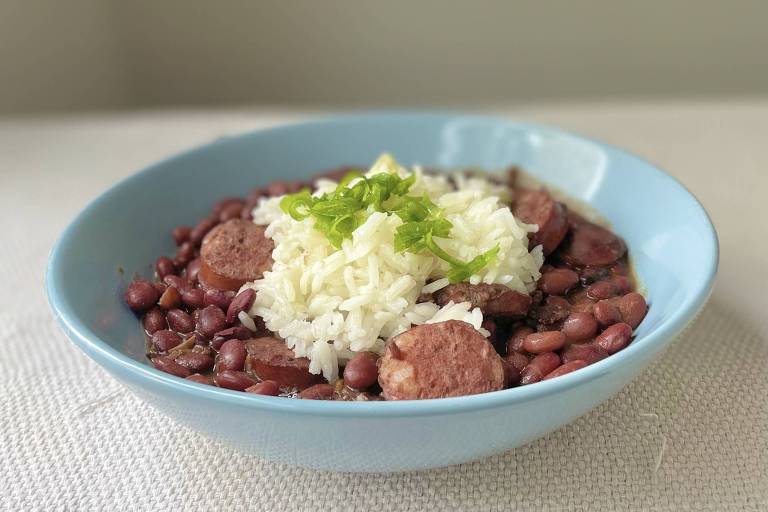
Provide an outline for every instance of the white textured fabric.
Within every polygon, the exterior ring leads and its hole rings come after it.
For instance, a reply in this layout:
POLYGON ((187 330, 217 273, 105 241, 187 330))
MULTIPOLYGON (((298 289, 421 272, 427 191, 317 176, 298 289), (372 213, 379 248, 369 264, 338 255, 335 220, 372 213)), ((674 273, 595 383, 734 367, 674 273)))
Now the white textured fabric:
POLYGON ((722 262, 719 282, 707 309, 669 351, 618 396, 566 427, 525 447, 478 462, 419 473, 362 476, 316 472, 245 457, 174 424, 132 396, 65 340, 49 314, 43 291, 43 271, 49 248, 60 231, 83 204, 117 179, 162 156, 212 138, 297 117, 268 112, 152 113, 0 122, 0 271, 5 281, 0 297, 0 510, 492 510, 768 510, 768 357, 766 348, 765 275, 768 162, 764 148, 768 133, 768 102, 735 103, 574 105, 520 110, 507 113, 566 126, 623 145, 665 166, 700 197, 712 215, 721 236, 722 262))

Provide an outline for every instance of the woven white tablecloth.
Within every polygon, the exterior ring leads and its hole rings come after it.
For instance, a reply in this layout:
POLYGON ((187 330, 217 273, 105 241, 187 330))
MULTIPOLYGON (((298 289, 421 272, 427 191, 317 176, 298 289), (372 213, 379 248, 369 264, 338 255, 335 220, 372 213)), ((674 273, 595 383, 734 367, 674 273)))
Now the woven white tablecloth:
POLYGON ((216 137, 304 117, 308 114, 257 110, 198 112, 158 112, 0 121, 0 274, 5 279, 0 296, 0 505, 3 510, 559 510, 768 510, 768 369, 766 312, 768 233, 768 101, 568 105, 503 110, 503 114, 562 126, 615 143, 657 162, 680 179, 701 199, 715 221, 721 239, 722 265, 714 295, 698 321, 653 366, 616 397, 564 428, 527 446, 478 462, 427 472, 390 475, 331 474, 272 464, 239 454, 175 424, 136 399, 75 348, 56 327, 44 298, 43 273, 49 249, 62 229, 88 200, 122 177, 159 158, 216 137))

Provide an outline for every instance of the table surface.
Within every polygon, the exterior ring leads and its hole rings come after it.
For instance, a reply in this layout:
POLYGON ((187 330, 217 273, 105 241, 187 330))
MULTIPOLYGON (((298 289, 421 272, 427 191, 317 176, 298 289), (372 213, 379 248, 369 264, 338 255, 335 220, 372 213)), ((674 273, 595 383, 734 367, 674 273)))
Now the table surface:
POLYGON ((657 362, 616 397, 558 431, 527 446, 477 462, 425 472, 390 475, 331 474, 272 464, 236 453, 166 419, 132 396, 64 339, 49 312, 42 289, 46 256, 59 233, 86 203, 117 180, 158 159, 218 137, 314 116, 320 112, 255 109, 203 111, 161 111, 0 120, 0 266, 7 283, 0 297, 0 460, 0 477, 5 484, 0 497, 0 510, 162 510, 195 509, 316 510, 320 508, 359 510, 479 509, 484 510, 768 510, 768 375, 767 323, 764 295, 768 280, 763 272, 768 236, 768 99, 716 101, 556 104, 485 110, 494 114, 556 125, 622 146, 658 164, 680 180, 701 200, 714 220, 721 242, 721 267, 713 295, 703 314, 657 362))

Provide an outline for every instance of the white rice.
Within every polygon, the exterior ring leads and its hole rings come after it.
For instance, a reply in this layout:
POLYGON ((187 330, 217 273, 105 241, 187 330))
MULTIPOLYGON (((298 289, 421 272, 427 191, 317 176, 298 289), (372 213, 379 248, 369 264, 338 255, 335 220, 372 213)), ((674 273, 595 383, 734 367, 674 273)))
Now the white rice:
MULTIPOLYGON (((340 250, 335 249, 321 233, 313 228, 313 219, 297 221, 279 209, 280 197, 262 200, 254 212, 254 223, 267 224, 266 235, 274 240, 273 267, 260 280, 244 285, 257 290, 257 299, 248 314, 262 317, 268 329, 278 334, 297 355, 310 358, 310 372, 321 374, 332 383, 338 378, 338 365, 360 351, 383 352, 385 340, 416 325, 453 319, 467 321, 487 337, 488 332, 481 328, 482 312, 468 303, 449 303, 441 308, 433 302, 416 303, 420 294, 433 292, 447 285, 448 264, 430 254, 394 253, 394 232, 402 222, 396 215, 375 212, 343 242, 340 250)), ((533 291, 543 258, 540 246, 529 252, 527 234, 537 228, 517 221, 502 201, 508 201, 508 189, 481 178, 454 177, 456 191, 445 176, 427 176, 415 167, 416 181, 408 194, 415 195, 426 193, 445 211, 445 216, 453 225, 450 239, 438 239, 438 243, 449 253, 467 261, 499 244, 498 257, 468 281, 472 283, 499 283, 524 293, 533 291)), ((404 177, 410 173, 384 154, 367 173, 396 172, 404 177)), ((320 179, 317 194, 333 190, 337 183, 320 179)))

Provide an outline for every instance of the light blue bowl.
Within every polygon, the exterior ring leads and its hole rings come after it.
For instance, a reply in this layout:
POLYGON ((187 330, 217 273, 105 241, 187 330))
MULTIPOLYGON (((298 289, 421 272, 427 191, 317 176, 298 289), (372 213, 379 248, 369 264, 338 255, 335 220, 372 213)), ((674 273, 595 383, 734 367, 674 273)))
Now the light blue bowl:
POLYGON ((75 344, 137 395, 178 422, 243 451, 276 461, 337 471, 392 472, 457 464, 514 448, 561 427, 618 392, 653 360, 698 313, 710 293, 719 260, 716 233, 702 206, 683 186, 653 165, 614 147, 554 129, 484 117, 451 115, 392 113, 351 116, 281 127, 224 139, 159 163, 117 184, 85 208, 65 231, 50 255, 47 283, 50 304, 64 331, 75 344), (226 195, 244 195, 250 188, 279 179, 299 179, 340 164, 370 164, 381 151, 391 151, 402 163, 454 168, 468 165, 497 170, 514 163, 599 209, 612 223, 616 231, 625 238, 651 307, 631 346, 613 356, 567 376, 528 386, 474 396, 422 401, 357 403, 296 400, 251 395, 192 383, 153 369, 145 360, 143 336, 136 318, 122 302, 122 289, 135 273, 150 277, 155 256, 174 251, 169 235, 173 226, 193 223, 206 214, 212 202, 226 195))

